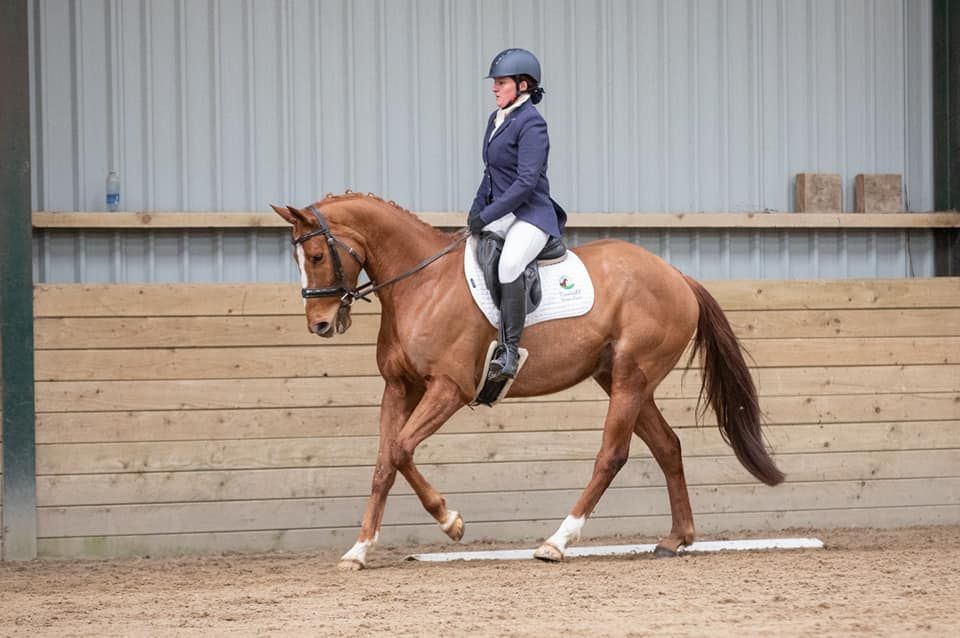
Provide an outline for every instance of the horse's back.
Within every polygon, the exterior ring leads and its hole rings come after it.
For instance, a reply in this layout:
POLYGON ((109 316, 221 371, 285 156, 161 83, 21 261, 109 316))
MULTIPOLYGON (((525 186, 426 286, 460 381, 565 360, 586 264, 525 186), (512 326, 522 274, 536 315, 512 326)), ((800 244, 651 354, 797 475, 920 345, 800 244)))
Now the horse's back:
POLYGON ((606 312, 606 321, 621 338, 644 341, 638 346, 643 350, 654 350, 658 353, 683 350, 695 332, 699 315, 699 304, 683 274, 658 256, 639 246, 620 240, 607 239, 588 243, 575 249, 585 264, 596 289, 596 304, 608 307, 616 312, 606 312))
POLYGON ((697 300, 682 274, 657 256, 642 248, 620 240, 597 240, 572 249, 584 263, 590 275, 595 291, 593 308, 583 316, 538 324, 525 331, 522 343, 530 352, 530 357, 510 393, 511 397, 530 396, 559 391, 591 376, 609 373, 620 360, 628 367, 642 370, 652 390, 676 363, 696 329, 699 310, 697 300))
MULTIPOLYGON (((681 272, 658 256, 642 247, 618 239, 603 239, 586 243, 574 249, 585 265, 597 290, 612 293, 619 290, 627 297, 621 301, 644 304, 648 307, 671 305, 675 308, 670 314, 697 307, 696 299, 681 272)), ((696 320, 696 312, 686 314, 696 320)))

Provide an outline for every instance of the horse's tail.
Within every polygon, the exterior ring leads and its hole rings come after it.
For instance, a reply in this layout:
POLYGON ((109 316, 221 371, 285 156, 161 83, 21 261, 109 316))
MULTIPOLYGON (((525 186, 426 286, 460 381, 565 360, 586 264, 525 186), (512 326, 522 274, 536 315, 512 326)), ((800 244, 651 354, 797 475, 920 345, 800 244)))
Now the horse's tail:
POLYGON ((722 437, 732 448, 741 464, 756 478, 771 486, 779 484, 784 480, 784 475, 777 467, 765 447, 761 431, 761 415, 756 390, 738 341, 726 317, 717 301, 698 281, 685 277, 698 302, 700 311, 690 362, 700 353, 703 369, 703 376, 698 403, 706 395, 707 404, 715 410, 722 437))

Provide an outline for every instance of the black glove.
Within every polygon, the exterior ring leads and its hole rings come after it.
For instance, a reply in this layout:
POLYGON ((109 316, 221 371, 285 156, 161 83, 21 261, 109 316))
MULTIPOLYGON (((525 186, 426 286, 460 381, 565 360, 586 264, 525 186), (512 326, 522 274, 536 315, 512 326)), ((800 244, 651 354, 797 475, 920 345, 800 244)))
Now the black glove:
POLYGON ((471 211, 468 217, 468 226, 472 235, 479 235, 485 225, 486 225, 481 218, 479 211, 471 211))

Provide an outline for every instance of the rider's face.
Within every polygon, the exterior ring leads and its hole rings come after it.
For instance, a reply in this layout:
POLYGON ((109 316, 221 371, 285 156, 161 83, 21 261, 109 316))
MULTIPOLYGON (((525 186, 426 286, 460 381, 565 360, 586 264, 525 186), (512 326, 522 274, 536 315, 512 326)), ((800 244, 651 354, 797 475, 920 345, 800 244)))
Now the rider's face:
MULTIPOLYGON (((494 78, 492 89, 498 108, 504 108, 510 105, 517 97, 517 86, 512 77, 508 76, 494 78)), ((526 82, 522 80, 520 89, 526 89, 526 82)))

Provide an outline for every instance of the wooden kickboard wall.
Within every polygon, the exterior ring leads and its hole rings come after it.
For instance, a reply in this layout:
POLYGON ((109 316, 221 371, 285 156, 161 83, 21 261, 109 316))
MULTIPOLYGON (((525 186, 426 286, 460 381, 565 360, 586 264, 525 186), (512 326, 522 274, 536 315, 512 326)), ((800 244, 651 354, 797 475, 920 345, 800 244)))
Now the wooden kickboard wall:
MULTIPOLYGON (((44 557, 103 557, 221 551, 304 550, 320 547, 348 548, 354 539, 368 494, 377 442, 377 407, 382 386, 373 355, 379 319, 377 305, 357 304, 351 331, 330 341, 307 334, 298 288, 289 285, 86 285, 38 285, 35 294, 39 554, 44 557)), ((770 443, 789 480, 778 488, 763 487, 741 468, 721 439, 711 415, 698 427, 695 416, 699 371, 675 372, 662 384, 658 402, 683 442, 686 471, 699 533, 744 529, 771 531, 796 526, 895 526, 960 522, 960 279, 923 280, 745 281, 708 282, 752 356, 770 443)), ((592 381, 551 396, 461 412, 416 452, 421 470, 465 518, 467 539, 534 540, 553 533, 589 479, 607 402, 592 381)), ((653 540, 669 531, 669 508, 662 475, 639 438, 634 440, 631 458, 585 527, 585 535, 644 534, 653 540)), ((446 540, 399 476, 388 504, 381 541, 392 545, 446 540)))

